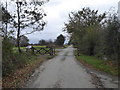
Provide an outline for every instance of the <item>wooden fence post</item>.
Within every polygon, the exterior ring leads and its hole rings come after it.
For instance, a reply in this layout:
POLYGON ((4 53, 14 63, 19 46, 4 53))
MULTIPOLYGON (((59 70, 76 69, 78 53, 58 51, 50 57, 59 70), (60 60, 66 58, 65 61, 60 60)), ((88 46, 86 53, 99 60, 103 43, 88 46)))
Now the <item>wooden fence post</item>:
POLYGON ((77 55, 80 56, 80 48, 77 48, 77 55))
POLYGON ((54 54, 55 56, 55 47, 53 48, 54 54))

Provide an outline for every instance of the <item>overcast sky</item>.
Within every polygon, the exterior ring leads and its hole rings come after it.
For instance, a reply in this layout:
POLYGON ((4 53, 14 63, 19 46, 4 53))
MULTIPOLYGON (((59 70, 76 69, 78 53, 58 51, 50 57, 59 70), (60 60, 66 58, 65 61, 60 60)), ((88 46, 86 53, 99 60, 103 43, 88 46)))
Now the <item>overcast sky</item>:
POLYGON ((64 31, 63 33, 64 22, 67 22, 68 20, 68 14, 73 11, 77 11, 80 10, 85 7, 90 7, 92 9, 99 10, 99 13, 108 12, 111 8, 112 7, 116 7, 114 8, 117 12, 118 8, 118 3, 120 0, 50 0, 49 2, 45 4, 43 8, 47 15, 44 19, 46 22, 47 20, 47 25, 46 25, 44 30, 40 32, 37 32, 26 36, 29 38, 31 44, 32 43, 38 43, 39 40, 44 39, 48 40, 50 39, 55 40, 58 35, 62 34, 66 36, 67 35, 64 31))
POLYGON ((119 9, 118 8, 118 4, 119 0, 50 0, 49 2, 44 5, 44 9, 47 14, 48 15, 44 18, 47 22, 47 25, 43 31, 34 33, 35 34, 29 35, 28 36, 30 40, 30 43, 36 43, 39 41, 37 40, 44 39, 48 40, 50 39, 54 40, 59 34, 62 34, 66 36, 65 32, 62 31, 64 26, 64 22, 67 22, 68 20, 68 13, 72 12, 73 11, 77 11, 82 9, 80 8, 86 7, 90 7, 92 9, 99 10, 99 13, 102 13, 106 11, 108 12, 109 11, 111 7, 115 7, 115 10, 119 9))

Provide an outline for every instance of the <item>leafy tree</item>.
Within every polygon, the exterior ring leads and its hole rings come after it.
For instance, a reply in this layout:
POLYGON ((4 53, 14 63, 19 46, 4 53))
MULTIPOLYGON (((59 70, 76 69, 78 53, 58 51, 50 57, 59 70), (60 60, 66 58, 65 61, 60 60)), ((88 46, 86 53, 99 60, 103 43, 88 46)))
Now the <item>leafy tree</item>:
POLYGON ((29 40, 26 36, 21 36, 20 39, 20 46, 27 46, 29 43, 28 44, 29 40))
POLYGON ((72 35, 71 38, 72 39, 71 42, 76 46, 84 50, 86 50, 86 52, 90 55, 94 55, 95 52, 94 52, 96 44, 96 42, 99 37, 99 33, 102 28, 102 24, 103 20, 105 17, 105 13, 101 14, 98 14, 98 10, 92 10, 89 8, 84 8, 80 11, 76 12, 71 12, 69 15, 69 23, 65 23, 65 29, 63 29, 72 35))
POLYGON ((54 43, 51 39, 47 40, 41 39, 43 40, 39 40, 38 44, 41 45, 53 45, 54 43))
POLYGON ((47 43, 47 41, 46 41, 42 39, 43 40, 41 40, 37 43, 40 45, 46 45, 47 43))
POLYGON ((17 41, 18 51, 21 52, 20 47, 20 37, 23 35, 30 34, 34 32, 43 30, 46 23, 44 22, 43 17, 47 15, 43 12, 43 11, 41 7, 44 3, 48 2, 50 0, 42 0, 39 2, 34 1, 30 2, 25 2, 27 1, 21 2, 16 2, 17 12, 18 13, 13 16, 15 18, 13 24, 14 27, 17 28, 17 41), (28 26, 29 27, 29 31, 28 28, 27 31, 25 31, 28 26), (16 20, 17 18, 17 22, 16 20), (24 28, 24 31, 23 30, 24 28))
POLYGON ((11 39, 7 38, 3 40, 2 43, 2 68, 3 68, 2 72, 3 70, 2 74, 3 76, 7 74, 5 73, 10 73, 12 70, 12 65, 13 59, 12 61, 13 51, 13 46, 10 42, 10 40, 11 39))
POLYGON ((49 46, 55 45, 54 44, 54 43, 50 38, 47 42, 49 46))
POLYGON ((40 45, 46 45, 46 41, 42 39, 43 40, 41 40, 37 43, 40 45))
POLYGON ((13 45, 11 44, 9 34, 12 32, 10 31, 8 32, 7 28, 7 24, 10 23, 10 22, 12 18, 12 17, 6 8, 2 5, 1 6, 2 15, 1 13, 2 17, 2 18, 0 22, 2 23, 2 28, 0 30, 0 36, 2 36, 3 37, 2 42, 2 53, 3 63, 6 57, 11 55, 12 53, 12 51, 13 45))
POLYGON ((8 64, 9 62, 12 67, 11 61, 9 61, 10 55, 11 57, 13 53, 12 50, 13 46, 10 42, 10 40, 8 36, 9 36, 8 33, 9 33, 7 29, 7 24, 10 22, 11 16, 9 12, 7 10, 3 5, 0 5, 0 9, 1 13, 0 16, 1 14, 0 24, 1 22, 2 26, 0 26, 0 39, 2 36, 2 46, 1 45, 0 50, 2 48, 2 68, 4 68, 3 72, 2 73, 3 76, 6 72, 10 72, 8 71, 9 65, 8 64))
POLYGON ((105 53, 108 58, 112 60, 120 60, 120 21, 119 21, 117 16, 115 13, 113 16, 109 17, 107 24, 107 27, 105 29, 106 34, 105 37, 105 53))
POLYGON ((1 23, 2 23, 2 27, 0 31, 2 32, 0 32, 0 36, 2 36, 5 40, 12 32, 13 34, 13 30, 9 30, 8 32, 8 28, 6 27, 8 27, 8 23, 9 23, 13 20, 11 15, 10 14, 7 9, 7 2, 6 5, 6 9, 2 4, 1 8, 2 14, 1 13, 2 18, 1 23))
POLYGON ((10 36, 9 38, 10 42, 13 46, 17 46, 17 39, 14 37, 10 36))
MULTIPOLYGON (((24 35, 20 37, 20 46, 27 46, 29 43, 29 39, 25 36, 24 35)), ((14 45, 15 46, 17 46, 17 39, 14 37, 10 36, 9 39, 10 39, 10 43, 14 45)))
POLYGON ((57 44, 55 45, 62 46, 63 46, 65 39, 65 38, 61 33, 57 38, 55 42, 57 44))

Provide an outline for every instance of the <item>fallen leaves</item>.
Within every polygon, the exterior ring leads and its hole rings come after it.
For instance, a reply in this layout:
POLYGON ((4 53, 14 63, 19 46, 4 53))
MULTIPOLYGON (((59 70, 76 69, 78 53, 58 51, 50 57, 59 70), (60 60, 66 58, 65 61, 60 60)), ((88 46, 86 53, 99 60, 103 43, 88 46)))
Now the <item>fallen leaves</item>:
POLYGON ((22 88, 24 86, 25 82, 30 76, 34 71, 40 64, 41 63, 46 59, 44 58, 40 58, 39 56, 38 60, 34 60, 34 61, 28 64, 24 65, 24 67, 17 70, 10 74, 8 75, 10 76, 3 77, 2 80, 2 87, 5 88, 22 88))

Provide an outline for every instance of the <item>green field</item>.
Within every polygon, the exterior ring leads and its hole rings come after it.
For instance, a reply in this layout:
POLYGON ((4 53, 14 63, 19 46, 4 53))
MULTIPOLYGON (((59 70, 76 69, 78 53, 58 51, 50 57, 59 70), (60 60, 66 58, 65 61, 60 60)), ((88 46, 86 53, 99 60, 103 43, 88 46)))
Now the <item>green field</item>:
MULTIPOLYGON (((32 46, 36 48, 46 47, 47 46, 32 46)), ((25 49, 27 47, 20 47, 21 49, 25 49)), ((12 48, 15 49, 17 49, 17 47, 12 48)))
POLYGON ((86 64, 90 65, 89 66, 94 68, 95 69, 100 70, 98 71, 103 71, 113 75, 118 75, 118 73, 119 71, 117 66, 113 65, 110 64, 111 61, 106 61, 96 58, 98 57, 93 56, 89 56, 82 54, 80 56, 76 56, 77 60, 78 60, 83 63, 86 64))
MULTIPOLYGON (((47 47, 45 46, 33 46, 34 48, 39 49, 43 47, 47 47)), ((17 47, 13 47, 13 51, 16 52, 17 52, 18 48, 17 47)), ((26 47, 21 47, 19 48, 23 51, 26 51, 26 47)))
MULTIPOLYGON (((31 51, 26 53, 25 50, 26 52, 26 47, 20 47, 22 51, 22 53, 18 53, 18 49, 17 47, 13 47, 13 51, 15 52, 12 52, 12 50, 6 55, 4 55, 3 59, 4 59, 2 63, 2 68, 4 68, 2 73, 3 77, 2 79, 3 83, 2 86, 5 88, 9 88, 13 87, 17 88, 18 87, 22 87, 22 86, 26 80, 30 76, 32 75, 34 70, 43 62, 56 56, 59 51, 56 51, 55 55, 41 55, 38 53, 34 53, 34 55, 31 51)), ((38 50, 43 47, 46 47, 44 46, 32 46, 34 47, 38 50)), ((45 51, 42 48, 43 52, 45 51)), ((47 47, 46 49, 48 49, 47 47)))

